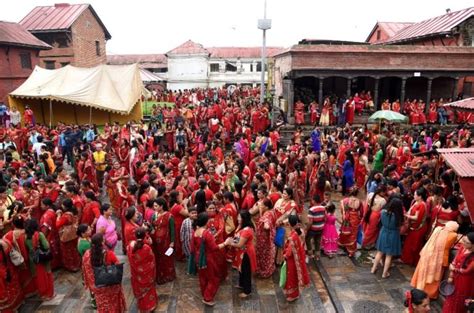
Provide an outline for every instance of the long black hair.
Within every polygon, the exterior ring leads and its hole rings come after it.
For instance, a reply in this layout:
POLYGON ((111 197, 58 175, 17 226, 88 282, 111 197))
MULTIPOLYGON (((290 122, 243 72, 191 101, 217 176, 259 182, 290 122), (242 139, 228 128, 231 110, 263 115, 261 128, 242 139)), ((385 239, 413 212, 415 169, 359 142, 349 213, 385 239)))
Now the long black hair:
POLYGON ((239 214, 241 218, 241 228, 249 227, 254 228, 254 226, 252 222, 252 217, 249 211, 241 211, 239 214))
POLYGON ((133 248, 133 252, 134 252, 144 247, 144 240, 146 236, 147 232, 146 228, 142 227, 140 227, 135 230, 136 243, 133 248))
POLYGON ((398 197, 394 196, 396 197, 391 198, 385 207, 387 211, 389 214, 389 220, 394 214, 395 218, 397 227, 401 227, 403 220, 403 204, 402 200, 398 197))
POLYGON ((27 220, 25 224, 25 230, 26 238, 31 240, 35 232, 37 232, 39 229, 39 225, 36 219, 32 218, 32 219, 27 220))
POLYGON ((103 243, 104 241, 102 233, 97 233, 92 236, 91 241, 91 263, 93 267, 102 266, 104 263, 104 250, 103 243))
POLYGON ((377 188, 371 199, 370 203, 364 216, 364 221, 365 223, 369 223, 371 214, 372 213, 372 209, 376 196, 382 193, 386 192, 387 188, 385 184, 382 184, 377 187, 377 188))

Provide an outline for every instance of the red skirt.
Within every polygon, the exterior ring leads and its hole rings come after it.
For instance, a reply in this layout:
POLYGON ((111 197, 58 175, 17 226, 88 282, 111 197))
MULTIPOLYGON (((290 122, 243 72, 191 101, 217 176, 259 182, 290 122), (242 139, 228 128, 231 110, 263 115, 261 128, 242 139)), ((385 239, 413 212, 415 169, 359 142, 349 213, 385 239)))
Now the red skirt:
POLYGON ((81 267, 81 258, 77 249, 77 239, 67 242, 62 242, 60 243, 61 253, 61 258, 63 266, 66 270, 74 272, 78 271, 81 267))
POLYGON ((36 271, 36 275, 35 279, 36 281, 36 285, 38 289, 38 293, 42 299, 49 299, 53 297, 54 295, 54 277, 52 272, 47 270, 46 265, 44 264, 36 264, 35 267, 36 271))
POLYGON ((420 256, 418 255, 423 247, 426 233, 428 228, 426 224, 419 229, 415 230, 409 230, 409 231, 406 237, 402 252, 401 260, 405 263, 414 266, 417 264, 420 256))

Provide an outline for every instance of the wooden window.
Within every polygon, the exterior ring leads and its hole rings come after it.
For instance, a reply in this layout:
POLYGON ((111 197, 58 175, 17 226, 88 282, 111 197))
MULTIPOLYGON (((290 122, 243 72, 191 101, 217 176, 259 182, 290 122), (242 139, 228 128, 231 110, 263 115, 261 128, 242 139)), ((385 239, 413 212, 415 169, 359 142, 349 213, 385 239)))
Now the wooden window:
POLYGON ((377 30, 376 35, 377 40, 380 40, 381 38, 381 31, 379 30, 377 30))
POLYGON ((28 52, 24 52, 26 53, 20 53, 20 55, 21 65, 23 69, 32 69, 31 54, 28 52))
POLYGON ((100 56, 101 54, 100 47, 100 43, 99 41, 95 41, 96 53, 97 56, 100 56))
POLYGON ((262 70, 262 63, 261 62, 257 62, 256 69, 257 72, 261 72, 262 70))
POLYGON ((63 67, 64 67, 70 64, 70 62, 60 62, 62 68, 63 67))
POLYGON ((226 72, 235 72, 237 71, 237 67, 229 63, 226 63, 226 72))
POLYGON ((55 69, 55 61, 44 61, 45 68, 48 69, 55 69))
POLYGON ((219 64, 217 63, 211 63, 210 66, 210 72, 219 72, 219 64))

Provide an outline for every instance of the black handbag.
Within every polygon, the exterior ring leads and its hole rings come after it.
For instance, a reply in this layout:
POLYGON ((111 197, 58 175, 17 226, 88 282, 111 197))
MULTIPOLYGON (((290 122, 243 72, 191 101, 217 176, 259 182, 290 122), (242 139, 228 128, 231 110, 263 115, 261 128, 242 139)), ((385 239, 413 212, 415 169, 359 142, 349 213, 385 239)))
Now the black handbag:
POLYGON ((39 264, 48 262, 52 260, 53 258, 53 256, 50 249, 43 250, 42 248, 36 248, 33 255, 33 259, 32 259, 35 264, 39 264))
POLYGON ((94 269, 95 286, 98 288, 104 287, 121 284, 123 275, 123 264, 114 264, 108 266, 104 265, 92 268, 94 269))

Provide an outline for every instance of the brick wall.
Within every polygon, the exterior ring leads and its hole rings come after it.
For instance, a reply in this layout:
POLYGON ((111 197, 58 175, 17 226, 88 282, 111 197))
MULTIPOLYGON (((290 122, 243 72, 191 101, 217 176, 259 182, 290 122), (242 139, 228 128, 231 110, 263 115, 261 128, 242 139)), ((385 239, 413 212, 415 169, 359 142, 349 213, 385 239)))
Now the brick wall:
POLYGON ((92 67, 106 63, 106 43, 104 31, 94 16, 88 8, 82 14, 74 23, 71 28, 72 32, 74 55, 74 60, 73 65, 81 67, 92 67), (96 50, 96 41, 99 42, 100 55, 97 55, 96 50))
POLYGON ((31 73, 33 68, 39 63, 38 50, 15 47, 0 46, 0 102, 4 102, 7 103, 7 95, 18 87, 28 78, 31 73), (23 68, 21 64, 20 53, 24 53, 29 52, 31 56, 31 69, 23 68))

